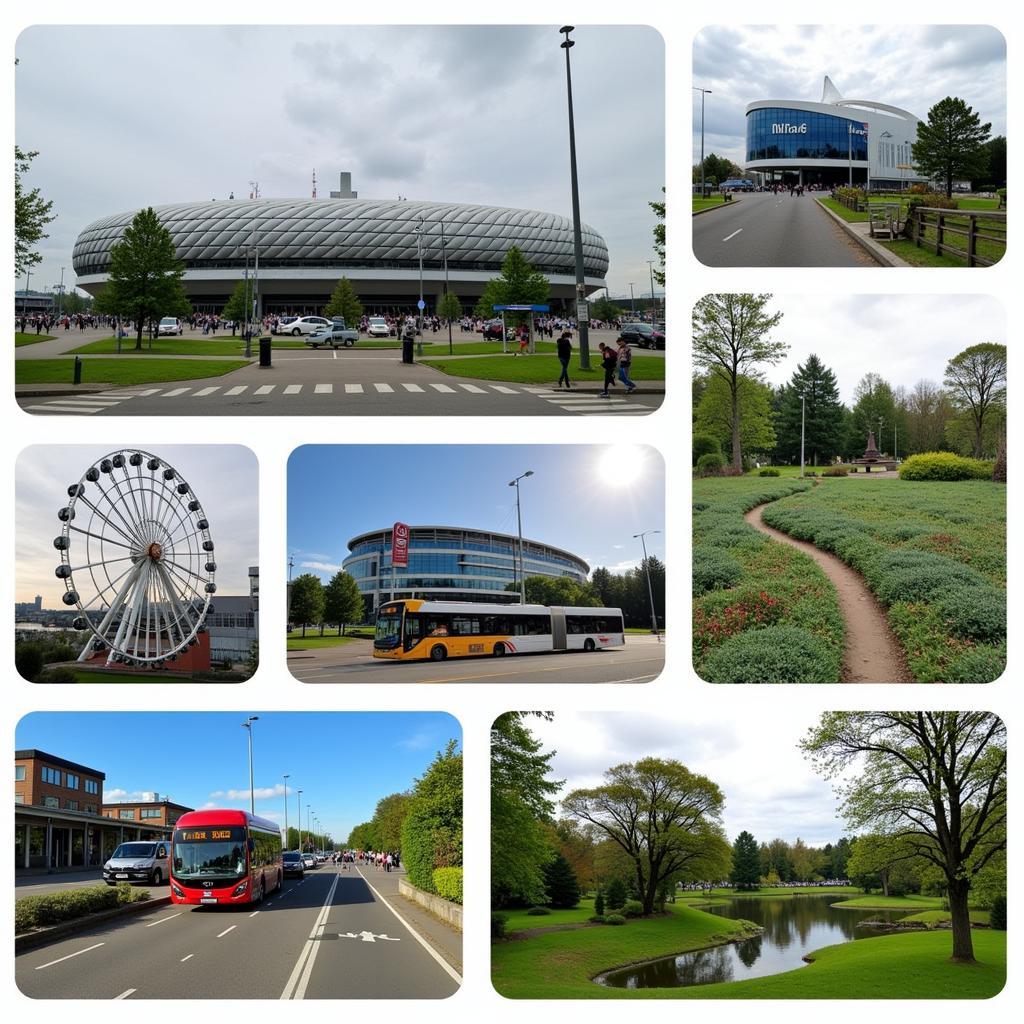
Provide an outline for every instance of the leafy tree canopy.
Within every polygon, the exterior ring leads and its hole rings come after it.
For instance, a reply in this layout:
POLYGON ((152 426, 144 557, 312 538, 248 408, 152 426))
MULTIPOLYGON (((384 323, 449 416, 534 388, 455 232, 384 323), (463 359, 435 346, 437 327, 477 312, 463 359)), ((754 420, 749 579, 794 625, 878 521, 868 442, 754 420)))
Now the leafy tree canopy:
POLYGON ((53 200, 44 200, 38 187, 26 191, 21 176, 29 172, 32 160, 38 155, 38 151, 22 151, 16 144, 15 155, 15 275, 19 277, 39 263, 43 257, 33 248, 37 243, 50 236, 43 230, 46 225, 54 220, 56 215, 52 214, 53 200))
POLYGON ((912 146, 912 157, 920 172, 943 182, 947 197, 951 196, 954 181, 974 178, 988 170, 988 154, 984 145, 990 139, 991 123, 982 124, 979 116, 964 100, 947 96, 929 110, 926 122, 918 125, 917 137, 912 146))

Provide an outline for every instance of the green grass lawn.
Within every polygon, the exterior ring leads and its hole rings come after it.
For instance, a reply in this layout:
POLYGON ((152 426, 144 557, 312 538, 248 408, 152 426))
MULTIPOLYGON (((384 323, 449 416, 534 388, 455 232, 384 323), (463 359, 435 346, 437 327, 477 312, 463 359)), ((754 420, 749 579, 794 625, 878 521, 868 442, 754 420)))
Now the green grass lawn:
POLYGON ((893 896, 884 896, 880 894, 862 896, 831 904, 832 909, 877 910, 905 909, 918 910, 930 910, 941 909, 943 900, 939 897, 932 897, 919 895, 893 896))
POLYGON ((716 194, 706 198, 695 196, 692 199, 692 212, 697 213, 715 207, 725 205, 724 195, 716 194))
MULTIPOLYGON (((919 912, 900 918, 900 922, 919 922, 924 923, 930 927, 936 927, 948 924, 952 918, 949 910, 934 909, 919 912)), ((987 926, 990 922, 990 912, 986 910, 973 910, 968 911, 972 925, 987 926)))
MULTIPOLYGON (((966 260, 952 255, 936 253, 926 245, 918 246, 912 241, 903 239, 895 241, 880 240, 879 244, 884 246, 908 263, 915 266, 936 267, 966 267, 966 260)), ((1006 253, 1004 247, 989 243, 978 242, 978 253, 996 262, 1006 253)), ((948 243, 960 247, 966 240, 947 235, 948 243)))
MULTIPOLYGON (((561 372, 560 364, 553 354, 540 353, 529 356, 497 355, 463 359, 432 358, 428 361, 430 366, 449 375, 485 380, 554 385, 561 372)), ((665 381, 665 358, 657 356, 647 355, 634 351, 631 376, 636 381, 665 381)), ((569 368, 570 379, 576 384, 587 382, 603 384, 604 376, 599 364, 597 348, 591 350, 591 371, 581 371, 575 354, 569 368)), ((616 390, 624 390, 617 382, 616 390)))
MULTIPOLYGON (((136 350, 134 338, 122 339, 120 354, 128 356, 143 356, 154 357, 184 355, 239 356, 244 354, 245 342, 240 338, 220 338, 206 339, 175 337, 155 339, 151 348, 145 338, 142 350, 136 350)), ((73 350, 69 354, 74 355, 103 354, 113 354, 118 352, 116 338, 111 337, 94 341, 73 350)), ((272 350, 307 348, 301 340, 276 338, 272 339, 272 350)), ((254 338, 251 349, 254 357, 258 354, 258 340, 254 338)))
POLYGON ((866 222, 869 218, 868 212, 856 212, 850 209, 838 201, 828 197, 816 199, 819 203, 848 222, 866 222))
MULTIPOLYGON (((508 355, 519 351, 518 343, 507 342, 507 351, 503 354, 501 341, 479 341, 473 342, 454 343, 452 347, 454 355, 508 355)), ((436 341, 424 344, 424 358, 442 355, 448 355, 448 346, 447 341, 436 341)), ((535 342, 535 354, 556 352, 556 344, 552 341, 539 341, 535 342)))
POLYGON ((951 938, 947 931, 912 931, 852 941, 815 951, 811 965, 768 977, 728 983, 674 988, 629 990, 603 987, 590 978, 610 968, 706 947, 726 941, 735 922, 677 905, 666 917, 629 921, 620 927, 599 926, 495 943, 492 947, 492 982, 498 993, 509 998, 674 999, 765 999, 988 998, 1002 990, 1006 973, 1006 932, 974 931, 976 965, 950 964, 951 938))
POLYGON ((326 632, 322 637, 314 630, 308 630, 305 638, 301 637, 301 632, 289 634, 287 638, 287 651, 315 650, 331 648, 348 644, 359 638, 347 635, 341 637, 332 632, 326 632))
MULTIPOLYGON (((249 365, 246 360, 218 360, 214 362, 161 358, 142 360, 127 357, 122 359, 83 359, 82 382, 92 384, 99 383, 121 386, 186 380, 219 376, 249 365)), ((15 360, 15 384, 28 384, 71 383, 73 379, 73 360, 67 357, 41 360, 15 360)))
POLYGON ((583 897, 576 908, 559 910, 553 910, 547 915, 530 916, 524 909, 501 911, 507 918, 506 927, 507 933, 538 928, 556 927, 560 925, 585 923, 594 913, 594 897, 583 897))
POLYGON ((50 340, 56 337, 42 334, 37 335, 33 333, 24 333, 16 331, 14 335, 15 343, 15 347, 18 348, 50 340))
POLYGON ((914 679, 919 682, 988 682, 998 678, 1006 665, 1006 487, 986 481, 924 482, 920 481, 823 479, 817 487, 784 498, 764 509, 763 518, 767 524, 833 553, 861 573, 887 611, 891 627, 903 647, 914 679))
POLYGON ((802 895, 833 895, 840 896, 860 892, 855 886, 822 886, 788 887, 775 887, 759 888, 754 890, 741 892, 734 889, 711 889, 711 895, 717 897, 726 897, 737 899, 748 897, 764 898, 787 897, 798 897, 802 895))
POLYGON ((845 630, 834 587, 812 558, 787 545, 776 543, 742 520, 745 512, 757 505, 811 489, 811 482, 757 477, 719 477, 693 480, 693 663, 699 676, 710 682, 839 682, 845 630))

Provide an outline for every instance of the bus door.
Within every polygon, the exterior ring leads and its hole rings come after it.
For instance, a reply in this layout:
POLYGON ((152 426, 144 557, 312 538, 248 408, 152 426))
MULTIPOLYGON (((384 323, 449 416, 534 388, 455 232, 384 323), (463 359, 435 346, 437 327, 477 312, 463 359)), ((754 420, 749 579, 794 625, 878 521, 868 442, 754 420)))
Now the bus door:
POLYGON ((551 614, 552 632, 552 649, 555 651, 563 651, 568 649, 567 644, 567 638, 566 617, 564 607, 552 607, 550 610, 551 614))

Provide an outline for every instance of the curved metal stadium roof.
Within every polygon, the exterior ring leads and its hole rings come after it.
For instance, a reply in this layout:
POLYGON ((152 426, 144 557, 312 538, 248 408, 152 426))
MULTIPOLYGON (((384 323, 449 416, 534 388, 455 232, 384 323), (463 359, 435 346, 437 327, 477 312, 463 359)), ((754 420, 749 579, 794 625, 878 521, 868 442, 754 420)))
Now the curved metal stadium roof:
MULTIPOLYGON (((572 219, 538 211, 456 203, 338 199, 260 199, 199 202, 158 206, 153 209, 172 236, 178 257, 190 269, 243 266, 246 246, 255 238, 261 267, 366 266, 405 267, 418 265, 415 229, 423 217, 423 261, 439 266, 442 256, 441 223, 444 230, 445 251, 449 269, 497 271, 509 246, 517 245, 534 268, 548 274, 574 274, 572 219)), ((84 227, 73 249, 73 267, 78 276, 101 274, 108 272, 111 246, 118 242, 137 210, 102 218, 84 227)), ((608 267, 607 244, 593 228, 582 225, 585 270, 588 277, 604 277, 608 267)))

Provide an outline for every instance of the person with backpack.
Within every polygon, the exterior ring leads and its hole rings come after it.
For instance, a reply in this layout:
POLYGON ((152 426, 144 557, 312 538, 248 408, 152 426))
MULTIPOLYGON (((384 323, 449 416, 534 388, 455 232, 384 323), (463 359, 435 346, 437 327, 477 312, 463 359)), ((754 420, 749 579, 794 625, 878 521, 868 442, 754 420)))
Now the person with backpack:
POLYGON ((611 347, 602 342, 599 346, 602 360, 601 364, 604 371, 604 389, 599 393, 601 397, 610 398, 610 393, 609 388, 614 386, 615 380, 615 373, 617 362, 617 354, 611 347))
POLYGON ((568 368, 572 352, 571 335, 569 331, 563 331, 556 343, 556 349, 557 357, 561 366, 561 373, 557 383, 557 388, 561 389, 563 382, 566 389, 571 389, 571 385, 568 373, 568 368))

